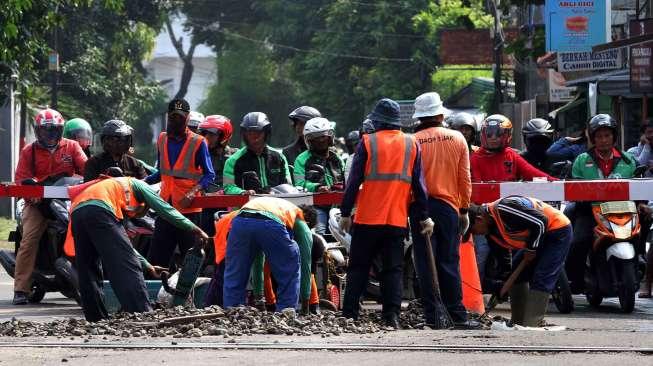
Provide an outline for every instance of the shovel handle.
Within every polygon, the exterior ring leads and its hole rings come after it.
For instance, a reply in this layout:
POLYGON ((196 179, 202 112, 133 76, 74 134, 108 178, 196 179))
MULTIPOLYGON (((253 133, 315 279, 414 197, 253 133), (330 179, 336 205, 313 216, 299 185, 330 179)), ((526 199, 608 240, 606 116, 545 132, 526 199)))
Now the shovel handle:
POLYGON ((510 290, 521 273, 528 265, 532 259, 530 258, 523 257, 522 261, 521 261, 517 267, 505 282, 500 291, 500 298, 503 298, 510 290))

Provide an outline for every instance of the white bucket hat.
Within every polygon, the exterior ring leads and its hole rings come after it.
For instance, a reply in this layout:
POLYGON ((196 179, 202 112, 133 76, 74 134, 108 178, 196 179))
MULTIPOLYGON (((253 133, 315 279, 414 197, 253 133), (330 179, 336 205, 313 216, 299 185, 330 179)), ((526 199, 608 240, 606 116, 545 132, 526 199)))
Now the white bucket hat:
POLYGON ((421 95, 416 98, 414 103, 415 111, 412 117, 414 118, 429 117, 440 115, 446 115, 448 110, 443 106, 443 103, 438 93, 434 92, 429 92, 421 95))

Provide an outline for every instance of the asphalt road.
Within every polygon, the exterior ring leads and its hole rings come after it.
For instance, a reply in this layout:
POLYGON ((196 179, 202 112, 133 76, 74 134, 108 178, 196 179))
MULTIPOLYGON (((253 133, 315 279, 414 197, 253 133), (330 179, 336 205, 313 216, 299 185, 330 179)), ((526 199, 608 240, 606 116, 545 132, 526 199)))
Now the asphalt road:
MULTIPOLYGON (((508 365, 525 364, 608 365, 653 364, 653 356, 634 352, 515 352, 410 350, 416 346, 448 345, 491 346, 593 347, 653 348, 653 300, 638 299, 635 312, 631 314, 620 314, 617 299, 607 299, 599 310, 590 308, 582 297, 576 297, 577 310, 565 316, 556 312, 554 305, 550 306, 547 322, 566 326, 566 330, 556 332, 503 330, 463 331, 406 330, 362 335, 345 334, 335 337, 244 336, 235 338, 229 345, 220 337, 203 337, 199 339, 147 338, 132 339, 71 337, 22 338, 0 337, 0 366, 11 365, 73 364, 77 365, 120 364, 167 364, 204 365, 217 361, 224 364, 298 364, 341 365, 345 364, 368 365, 431 364, 439 361, 457 364, 508 365), (402 351, 373 350, 372 347, 385 346, 391 349, 397 346, 403 346, 402 351), (337 350, 341 347, 358 347, 365 350, 347 351, 337 350), (319 350, 322 344, 336 350, 319 350), (261 349, 251 349, 252 344, 261 345, 261 349), (89 346, 107 347, 111 348, 80 348, 89 346), (277 346, 286 349, 264 349, 277 346), (240 347, 244 349, 219 349, 240 347), (308 345, 310 349, 299 349, 308 345), (173 345, 174 349, 164 349, 173 345)), ((56 293, 48 294, 42 304, 17 307, 11 305, 13 280, 4 272, 0 274, 0 323, 14 317, 35 321, 47 321, 54 318, 81 317, 81 311, 75 303, 56 293)), ((507 305, 501 305, 494 314, 509 316, 507 305)))

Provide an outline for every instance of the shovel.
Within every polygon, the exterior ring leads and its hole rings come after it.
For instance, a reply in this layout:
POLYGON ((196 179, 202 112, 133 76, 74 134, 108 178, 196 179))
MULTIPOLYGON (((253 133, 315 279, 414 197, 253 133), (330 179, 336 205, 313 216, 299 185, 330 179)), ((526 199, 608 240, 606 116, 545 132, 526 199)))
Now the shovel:
POLYGON ((521 273, 528 265, 532 261, 534 257, 528 257, 524 256, 521 262, 509 277, 502 287, 500 291, 499 295, 495 294, 492 295, 486 307, 486 311, 481 315, 481 319, 486 317, 488 313, 496 307, 510 290, 521 273))
POLYGON ((435 295, 435 329, 451 329, 455 326, 452 320, 448 311, 442 302, 436 266, 435 257, 432 248, 431 240, 429 235, 424 234, 425 243, 425 247, 427 254, 427 259, 430 276, 435 295))

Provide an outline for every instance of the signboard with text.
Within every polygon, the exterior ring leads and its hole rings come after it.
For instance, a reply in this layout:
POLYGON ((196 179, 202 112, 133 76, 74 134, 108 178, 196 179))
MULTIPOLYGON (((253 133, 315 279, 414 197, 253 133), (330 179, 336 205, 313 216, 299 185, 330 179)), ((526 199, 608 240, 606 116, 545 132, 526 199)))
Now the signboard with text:
POLYGON ((632 93, 653 93, 653 42, 647 42, 630 47, 630 88, 632 93))
POLYGON ((581 52, 561 52, 557 53, 558 72, 584 71, 591 70, 600 70, 619 69, 622 65, 622 54, 620 49, 612 49, 600 52, 589 52, 585 51, 581 52))
POLYGON ((611 42, 611 0, 547 0, 545 4, 546 50, 552 52, 568 52, 591 51, 591 46, 611 42))
POLYGON ((569 87, 565 86, 566 79, 561 73, 556 71, 552 69, 548 69, 549 98, 549 102, 554 103, 564 103, 569 102, 575 99, 576 95, 577 87, 569 87))

